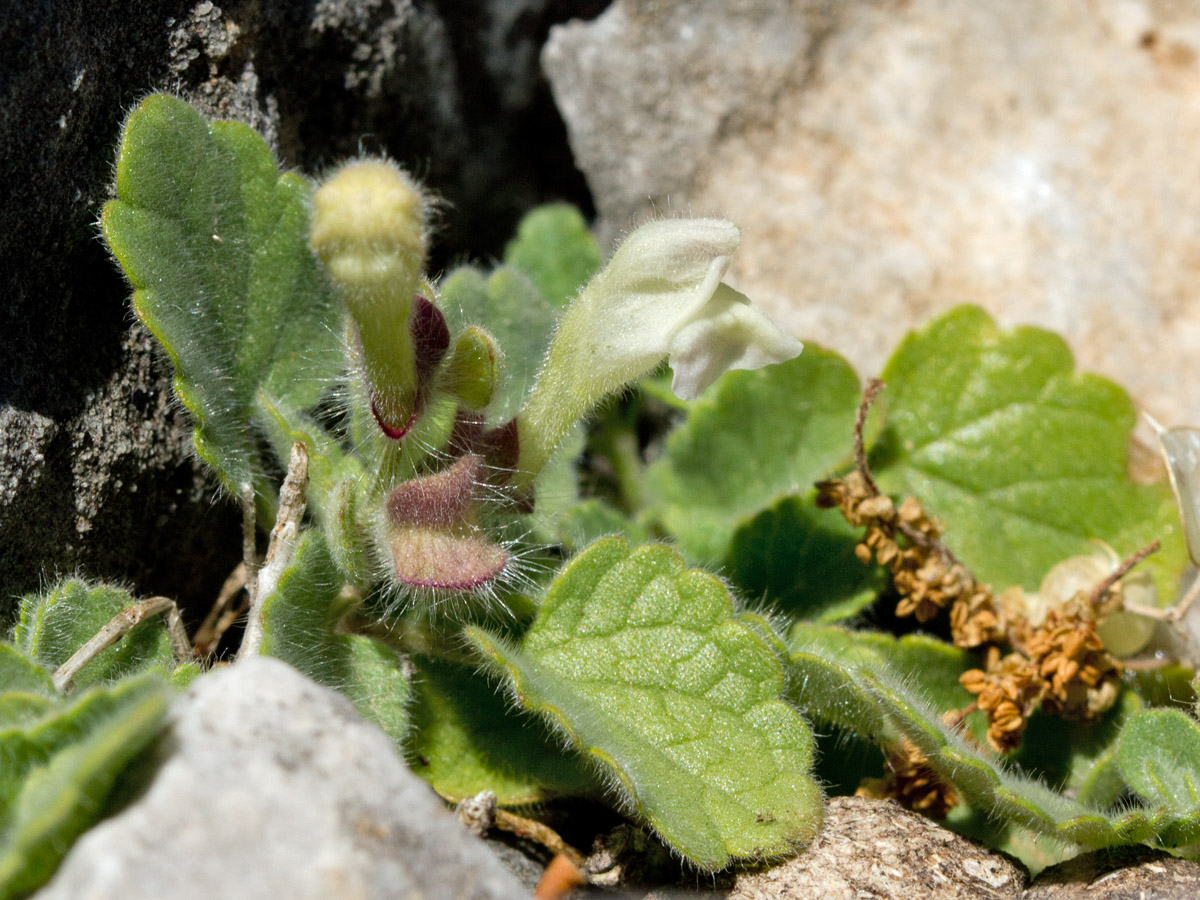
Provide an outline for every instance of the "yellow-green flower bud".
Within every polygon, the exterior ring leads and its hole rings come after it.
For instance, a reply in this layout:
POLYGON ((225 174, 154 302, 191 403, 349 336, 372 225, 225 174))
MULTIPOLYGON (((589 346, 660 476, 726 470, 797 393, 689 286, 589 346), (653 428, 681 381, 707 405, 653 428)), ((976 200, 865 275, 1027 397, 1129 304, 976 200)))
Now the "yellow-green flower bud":
POLYGON ((408 319, 421 282, 427 250, 427 200, 416 183, 400 167, 383 160, 356 160, 337 170, 313 195, 310 245, 323 262, 350 315, 361 349, 374 411, 386 434, 402 437, 417 414, 419 375, 408 319))
POLYGON ((498 378, 497 365, 498 353, 494 339, 483 329, 474 326, 465 330, 459 337, 442 376, 444 389, 457 396, 466 408, 476 410, 484 409, 493 399, 498 378))

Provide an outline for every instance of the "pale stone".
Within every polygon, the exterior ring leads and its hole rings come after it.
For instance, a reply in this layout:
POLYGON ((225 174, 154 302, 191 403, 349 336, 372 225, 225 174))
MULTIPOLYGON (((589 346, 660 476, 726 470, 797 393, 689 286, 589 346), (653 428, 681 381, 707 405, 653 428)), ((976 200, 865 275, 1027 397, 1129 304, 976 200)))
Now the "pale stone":
POLYGON ((825 825, 811 847, 794 859, 763 871, 739 874, 727 900, 777 900, 821 897, 825 900, 855 900, 867 897, 883 900, 999 900, 1022 897, 1026 875, 1012 862, 944 829, 932 821, 888 801, 853 797, 840 797, 829 800, 825 825))
POLYGON ((313 683, 280 661, 257 657, 202 677, 172 709, 159 751, 162 760, 144 793, 127 809, 84 834, 36 900, 211 900, 396 898, 522 900, 529 895, 491 852, 456 820, 427 785, 406 769, 386 735, 360 718, 345 698, 313 683))
POLYGON ((795 336, 837 348, 865 375, 876 374, 905 330, 958 303, 980 303, 1005 326, 1032 322, 1065 335, 1082 368, 1111 376, 1165 424, 1200 423, 1200 182, 1195 159, 1200 140, 1200 6, 1138 0, 978 3, 969 0, 661 2, 620 0, 595 22, 555 28, 542 57, 580 165, 589 179, 607 237, 650 214, 720 215, 736 221, 744 235, 728 279, 795 336))

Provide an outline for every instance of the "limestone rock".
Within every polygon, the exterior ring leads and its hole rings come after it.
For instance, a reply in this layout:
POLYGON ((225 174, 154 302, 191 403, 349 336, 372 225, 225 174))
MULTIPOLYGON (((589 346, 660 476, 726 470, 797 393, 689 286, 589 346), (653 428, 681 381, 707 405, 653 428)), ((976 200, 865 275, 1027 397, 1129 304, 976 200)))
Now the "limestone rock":
POLYGON ((970 301, 987 307, 1005 326, 1031 322, 1065 334, 1083 368, 1115 377, 1163 423, 1200 424, 1200 181, 1186 163, 1200 138, 1200 8, 1151 0, 979 3, 950 0, 699 0, 618 0, 600 19, 555 28, 542 57, 608 237, 650 214, 724 214, 744 228, 728 281, 764 306, 790 332, 843 351, 864 375, 876 373, 904 331, 952 305, 970 301))
POLYGON ((739 875, 727 900, 785 900, 820 897, 824 900, 908 900, 918 897, 928 900, 996 900, 1022 897, 1025 873, 1003 857, 991 853, 892 802, 852 797, 840 797, 829 800, 825 825, 811 847, 792 860, 764 871, 739 875))
POLYGON ((142 795, 120 813, 96 826, 77 842, 50 883, 35 896, 40 900, 133 900, 168 897, 184 900, 275 898, 478 898, 482 900, 521 900, 529 895, 484 844, 466 832, 426 784, 408 771, 383 732, 361 720, 346 699, 312 683, 281 662, 259 657, 202 677, 172 708, 156 771, 142 795))
POLYGON ((1172 857, 1167 853, 1140 846, 1088 853, 1044 870, 1025 893, 1023 900, 1149 900, 1153 898, 1180 898, 1200 896, 1200 867, 1197 863, 1172 857))

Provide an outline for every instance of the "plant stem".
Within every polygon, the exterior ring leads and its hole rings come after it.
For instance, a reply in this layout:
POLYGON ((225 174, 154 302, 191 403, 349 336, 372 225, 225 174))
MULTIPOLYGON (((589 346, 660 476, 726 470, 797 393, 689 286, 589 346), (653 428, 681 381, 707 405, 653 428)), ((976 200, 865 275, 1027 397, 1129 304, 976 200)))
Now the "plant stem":
POLYGON ((306 505, 306 491, 308 479, 308 454, 303 442, 295 442, 292 447, 287 474, 280 490, 278 513, 262 568, 258 572, 256 588, 252 594, 246 630, 237 657, 238 661, 257 655, 261 648, 264 638, 262 615, 263 602, 274 593, 283 574, 294 559, 300 524, 306 505))
POLYGON ((64 692, 69 689, 79 671, 104 650, 118 641, 144 620, 152 616, 165 613, 175 656, 178 661, 189 660, 192 654, 177 606, 170 598, 158 596, 136 602, 122 610, 107 623, 52 674, 53 682, 57 690, 64 692))

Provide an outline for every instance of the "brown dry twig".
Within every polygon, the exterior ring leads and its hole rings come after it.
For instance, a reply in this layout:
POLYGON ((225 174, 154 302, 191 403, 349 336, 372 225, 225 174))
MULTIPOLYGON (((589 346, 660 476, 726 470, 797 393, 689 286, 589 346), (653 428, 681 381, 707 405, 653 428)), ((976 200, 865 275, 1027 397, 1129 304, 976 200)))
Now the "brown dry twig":
POLYGON ((263 564, 258 571, 254 588, 250 593, 250 607, 245 634, 237 655, 238 661, 257 655, 264 639, 262 616, 262 603, 274 593, 280 579, 294 558, 299 535, 300 522, 305 512, 308 477, 308 454, 304 443, 296 442, 292 447, 287 473, 280 490, 278 511, 263 564))
MULTIPOLYGON (((236 597, 247 587, 247 567, 243 560, 231 573, 224 582, 215 601, 197 630, 193 639, 195 657, 206 662, 214 653, 221 636, 236 617, 231 618, 227 613, 236 597)), ((236 610, 239 606, 235 604, 231 607, 236 610)))
POLYGON ((135 602, 118 613, 61 665, 55 671, 52 676, 55 687, 61 692, 69 688, 78 672, 101 652, 114 644, 143 621, 155 615, 164 615, 172 644, 173 652, 177 662, 190 660, 193 654, 177 607, 174 601, 167 597, 157 596, 135 602))
POLYGON ((564 856, 580 869, 583 865, 585 859, 580 853, 564 841, 560 835, 549 826, 539 821, 520 816, 504 809, 496 809, 494 826, 512 833, 519 837, 535 841, 557 855, 564 856))
POLYGON ((867 384, 856 417, 853 434, 855 470, 842 479, 831 479, 817 483, 817 505, 822 508, 838 507, 849 524, 865 528, 865 535, 855 551, 864 564, 874 559, 891 570, 894 585, 901 598, 896 609, 897 616, 913 615, 919 623, 929 622, 945 607, 966 612, 951 616, 956 646, 971 648, 1002 638, 1004 622, 988 587, 977 584, 969 571, 940 539, 941 530, 915 498, 906 498, 897 509, 891 498, 881 492, 870 471, 864 446, 864 428, 871 405, 885 386, 881 380, 871 379, 867 384))

